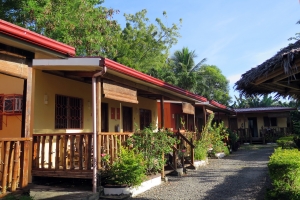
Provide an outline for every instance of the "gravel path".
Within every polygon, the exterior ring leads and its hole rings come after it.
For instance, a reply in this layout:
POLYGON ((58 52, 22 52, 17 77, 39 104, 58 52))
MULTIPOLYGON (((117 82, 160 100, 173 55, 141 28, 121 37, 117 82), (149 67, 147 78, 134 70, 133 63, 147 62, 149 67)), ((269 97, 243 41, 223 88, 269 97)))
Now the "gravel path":
POLYGON ((164 183, 132 199, 148 200, 153 199, 172 199, 188 200, 186 199, 197 200, 203 199, 208 200, 230 200, 253 199, 257 200, 264 199, 266 188, 270 188, 271 184, 268 175, 268 171, 267 164, 270 156, 274 150, 274 146, 268 145, 245 145, 237 151, 226 157, 221 159, 210 159, 209 164, 197 171, 193 170, 188 170, 186 175, 179 177, 169 176, 169 183, 164 183))

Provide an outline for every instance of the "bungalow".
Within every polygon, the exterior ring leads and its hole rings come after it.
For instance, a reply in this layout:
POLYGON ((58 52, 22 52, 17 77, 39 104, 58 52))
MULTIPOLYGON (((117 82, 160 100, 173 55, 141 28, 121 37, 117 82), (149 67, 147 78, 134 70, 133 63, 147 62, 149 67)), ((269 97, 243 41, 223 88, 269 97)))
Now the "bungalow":
POLYGON ((246 108, 234 109, 235 115, 230 118, 231 130, 235 130, 239 132, 241 142, 252 143, 257 143, 274 142, 277 137, 291 133, 292 130, 290 118, 290 112, 296 110, 296 108, 284 107, 262 107, 258 108, 246 108))
MULTIPOLYGON (((110 153, 112 162, 116 154, 118 146, 117 141, 123 142, 137 128, 141 129, 151 124, 158 125, 157 99, 161 101, 161 112, 164 112, 164 100, 175 100, 189 103, 202 102, 204 98, 110 60, 102 57, 91 57, 81 58, 75 57, 75 49, 71 47, 27 30, 4 21, 0 19, 0 75, 6 78, 1 79, 7 87, 1 90, 3 104, 1 117, 3 121, 11 129, 5 128, 0 139, 5 143, 0 147, 5 159, 4 163, 0 167, 1 173, 2 193, 6 193, 6 188, 13 190, 17 187, 20 173, 22 182, 21 187, 26 186, 33 176, 85 178, 93 179, 93 190, 96 191, 96 170, 102 167, 101 153, 110 153), (15 159, 21 157, 20 164, 11 167, 10 163, 14 158, 10 155, 15 155, 15 159), (21 152, 16 148, 21 141, 21 152), (20 122, 13 121, 16 117, 20 122), (14 180, 12 187, 10 179, 14 180), (3 134, 8 138, 2 138, 3 134)), ((164 115, 160 119, 160 124, 164 126, 164 115)))

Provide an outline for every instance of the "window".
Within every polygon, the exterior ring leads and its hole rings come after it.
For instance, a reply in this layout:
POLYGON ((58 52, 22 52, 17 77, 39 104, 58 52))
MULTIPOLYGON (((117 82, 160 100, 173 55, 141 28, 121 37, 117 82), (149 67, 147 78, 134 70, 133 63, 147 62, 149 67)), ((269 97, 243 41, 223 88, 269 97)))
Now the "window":
POLYGON ((275 117, 264 117, 264 126, 266 127, 273 126, 277 126, 277 118, 275 117))
POLYGON ((149 127, 152 121, 151 118, 151 110, 144 109, 140 109, 140 128, 141 130, 147 127, 149 127))
POLYGON ((60 95, 56 95, 55 106, 55 127, 56 129, 69 128, 78 128, 82 129, 83 127, 83 100, 79 98, 64 96, 60 95))
POLYGON ((23 103, 23 95, 17 94, 4 94, 0 95, 0 113, 4 114, 5 115, 19 115, 22 113, 23 103))
POLYGON ((12 96, 10 97, 5 97, 4 100, 3 104, 4 112, 8 112, 6 113, 13 112, 22 112, 22 97, 16 97, 12 96))

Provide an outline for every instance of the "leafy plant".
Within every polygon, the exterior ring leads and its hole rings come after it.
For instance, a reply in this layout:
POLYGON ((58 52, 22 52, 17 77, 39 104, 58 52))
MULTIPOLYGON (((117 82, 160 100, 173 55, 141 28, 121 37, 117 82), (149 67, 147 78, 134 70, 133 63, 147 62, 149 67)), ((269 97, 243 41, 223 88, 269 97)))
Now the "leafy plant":
POLYGON ((173 132, 167 131, 169 130, 164 130, 154 131, 152 127, 141 130, 136 130, 132 137, 128 139, 127 143, 130 145, 133 144, 133 149, 136 153, 140 153, 143 155, 144 165, 146 170, 146 174, 150 174, 160 172, 164 166, 165 162, 161 156, 172 151, 172 146, 177 143, 178 143, 177 139, 173 137, 173 132))
POLYGON ((269 199, 300 199, 300 152, 296 149, 283 149, 280 147, 274 150, 276 151, 271 155, 270 160, 268 166, 273 187, 274 187, 269 193, 269 199))
POLYGON ((24 195, 18 196, 11 194, 10 194, 6 196, 5 195, 4 200, 33 200, 35 199, 31 196, 24 195))
POLYGON ((277 144, 283 149, 292 149, 297 147, 296 143, 294 141, 294 136, 285 136, 287 137, 282 137, 277 140, 276 141, 277 144))
POLYGON ((195 154, 194 157, 196 160, 205 160, 207 157, 207 147, 204 145, 206 144, 201 141, 197 141, 195 145, 194 154, 195 154))
POLYGON ((113 162, 109 171, 110 173, 110 177, 108 182, 111 184, 118 185, 137 186, 141 184, 145 179, 145 164, 144 159, 142 154, 138 152, 133 149, 126 148, 120 145, 120 151, 119 151, 117 159, 113 162))

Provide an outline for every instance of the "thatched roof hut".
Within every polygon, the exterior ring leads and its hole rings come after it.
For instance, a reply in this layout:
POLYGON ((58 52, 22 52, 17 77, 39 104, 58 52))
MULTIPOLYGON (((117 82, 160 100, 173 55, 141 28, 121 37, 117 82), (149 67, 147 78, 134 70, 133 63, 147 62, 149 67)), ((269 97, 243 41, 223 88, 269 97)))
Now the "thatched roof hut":
POLYGON ((255 68, 253 68, 242 75, 241 79, 235 83, 235 89, 239 91, 242 94, 247 96, 254 95, 260 95, 269 94, 273 92, 276 93, 276 96, 281 96, 285 97, 287 96, 294 97, 300 99, 300 70, 298 69, 300 65, 300 40, 282 49, 274 56, 267 60, 263 63, 255 68))

